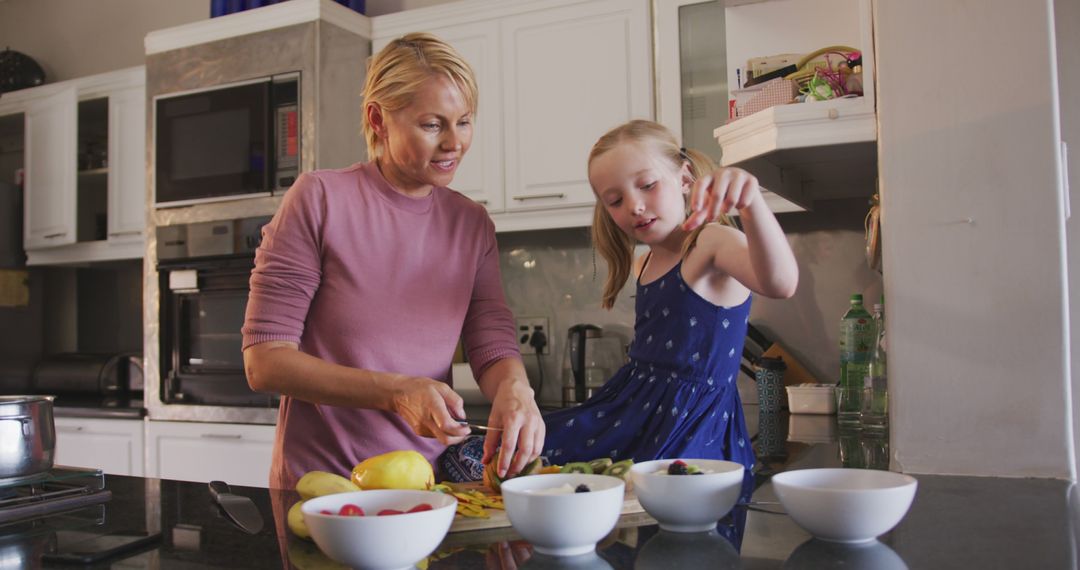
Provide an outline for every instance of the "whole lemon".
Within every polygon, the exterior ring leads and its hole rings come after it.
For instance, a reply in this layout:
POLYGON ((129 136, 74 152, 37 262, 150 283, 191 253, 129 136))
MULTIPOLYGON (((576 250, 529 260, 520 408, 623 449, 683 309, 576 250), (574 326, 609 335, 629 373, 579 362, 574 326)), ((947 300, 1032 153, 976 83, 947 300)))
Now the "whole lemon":
POLYGON ((434 473, 431 465, 424 456, 414 450, 398 450, 372 457, 356 465, 352 471, 351 481, 362 489, 412 489, 425 490, 434 485, 434 473))

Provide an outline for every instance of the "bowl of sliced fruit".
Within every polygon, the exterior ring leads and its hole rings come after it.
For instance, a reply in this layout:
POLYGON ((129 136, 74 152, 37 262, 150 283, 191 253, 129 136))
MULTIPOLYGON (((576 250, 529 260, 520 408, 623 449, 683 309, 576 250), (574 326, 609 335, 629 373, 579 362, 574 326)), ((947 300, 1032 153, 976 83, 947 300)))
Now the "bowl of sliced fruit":
POLYGON ((533 545, 535 552, 553 556, 574 556, 594 551, 596 543, 606 536, 614 527, 622 510, 624 500, 625 482, 620 478, 604 475, 580 473, 530 475, 503 481, 501 486, 506 512, 514 529, 533 545))
POLYGON ((422 560, 437 548, 449 530, 455 514, 457 501, 452 495, 420 490, 368 490, 328 495, 307 500, 300 506, 308 529, 317 546, 330 558, 353 568, 374 569, 408 568, 422 560))
POLYGON ((673 532, 701 532, 714 529, 718 521, 730 511, 737 501, 743 480, 745 468, 742 464, 723 460, 699 459, 662 459, 634 464, 630 471, 630 476, 637 498, 646 512, 656 519, 662 529, 673 532))

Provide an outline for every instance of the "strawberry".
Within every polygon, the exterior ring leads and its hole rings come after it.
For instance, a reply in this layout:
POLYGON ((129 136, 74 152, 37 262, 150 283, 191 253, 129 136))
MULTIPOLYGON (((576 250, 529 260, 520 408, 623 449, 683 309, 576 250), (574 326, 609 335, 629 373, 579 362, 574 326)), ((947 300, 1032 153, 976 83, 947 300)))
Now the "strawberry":
POLYGON ((409 513, 427 511, 434 509, 430 504, 425 503, 421 503, 413 507, 407 511, 405 511, 409 513))
POLYGON ((404 514, 404 511, 393 509, 383 509, 378 512, 377 515, 380 516, 395 515, 404 514))
POLYGON ((364 516, 364 512, 361 507, 353 504, 346 504, 342 506, 337 514, 343 516, 364 516))

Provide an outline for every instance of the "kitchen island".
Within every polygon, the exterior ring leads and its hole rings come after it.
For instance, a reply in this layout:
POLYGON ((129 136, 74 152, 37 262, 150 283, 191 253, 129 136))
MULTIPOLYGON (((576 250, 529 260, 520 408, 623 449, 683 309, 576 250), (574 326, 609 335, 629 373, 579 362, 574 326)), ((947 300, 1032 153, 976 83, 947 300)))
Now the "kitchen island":
MULTIPOLYGON (((807 432, 801 418, 784 415, 761 417, 751 413, 747 421, 758 426, 758 486, 751 506, 740 506, 718 524, 718 532, 686 535, 662 532, 646 514, 628 515, 598 547, 597 554, 563 560, 532 554, 531 549, 511 528, 450 534, 427 563, 429 568, 699 568, 1048 568, 1077 568, 1076 539, 1080 521, 1069 507, 1070 484, 1060 480, 935 476, 917 476, 919 486, 912 508, 900 525, 873 544, 854 548, 814 540, 781 511, 768 479, 777 471, 813 467, 880 467, 887 454, 885 439, 835 430, 834 418, 815 420, 819 431, 807 432)), ((59 535, 112 533, 161 534, 160 542, 139 553, 117 556, 92 568, 339 568, 312 543, 298 539, 286 530, 284 513, 297 498, 296 493, 234 486, 234 492, 251 497, 267 522, 260 533, 251 536, 232 524, 212 501, 206 484, 108 475, 105 484, 113 496, 107 503, 73 512, 0 526, 0 569, 54 567, 40 561, 42 554, 57 544, 59 535)))

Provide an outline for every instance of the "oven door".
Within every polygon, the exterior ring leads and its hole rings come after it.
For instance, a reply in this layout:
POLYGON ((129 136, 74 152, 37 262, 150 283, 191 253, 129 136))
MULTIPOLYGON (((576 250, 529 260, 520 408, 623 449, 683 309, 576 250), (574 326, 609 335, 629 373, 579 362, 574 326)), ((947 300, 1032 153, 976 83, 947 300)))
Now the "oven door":
POLYGON ((255 195, 271 195, 272 143, 271 80, 264 79, 254 82, 158 98, 155 105, 155 202, 157 206, 173 206, 255 195))
POLYGON ((160 269, 162 298, 161 313, 161 359, 162 379, 161 396, 163 403, 222 406, 275 407, 279 396, 255 392, 248 386, 243 364, 241 328, 243 324, 248 294, 248 284, 253 261, 250 257, 203 261, 195 264, 174 263, 160 269))

